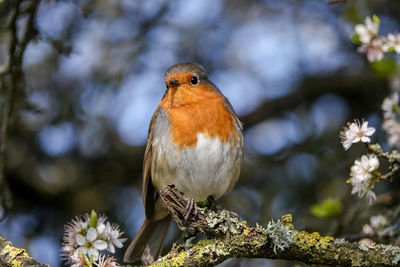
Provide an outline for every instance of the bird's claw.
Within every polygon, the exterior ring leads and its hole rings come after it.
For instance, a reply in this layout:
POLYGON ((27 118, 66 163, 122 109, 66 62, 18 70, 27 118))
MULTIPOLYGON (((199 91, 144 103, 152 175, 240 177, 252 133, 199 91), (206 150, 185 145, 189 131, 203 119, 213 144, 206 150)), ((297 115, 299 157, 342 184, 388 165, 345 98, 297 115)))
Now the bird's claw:
POLYGON ((184 217, 184 223, 186 224, 191 214, 193 213, 193 216, 197 216, 198 211, 197 209, 197 205, 195 203, 194 199, 189 199, 189 200, 185 208, 185 213, 186 213, 184 217))

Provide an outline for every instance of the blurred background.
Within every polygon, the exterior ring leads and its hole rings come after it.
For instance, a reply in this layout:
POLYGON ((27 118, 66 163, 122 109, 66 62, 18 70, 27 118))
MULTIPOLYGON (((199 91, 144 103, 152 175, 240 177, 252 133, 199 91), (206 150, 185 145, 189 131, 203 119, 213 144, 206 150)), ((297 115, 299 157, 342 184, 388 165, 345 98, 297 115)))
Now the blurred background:
MULTIPOLYGON (((399 89, 398 57, 388 55, 383 61, 370 64, 350 40, 355 24, 362 22, 366 16, 377 14, 381 20, 381 34, 400 31, 400 1, 383 0, 330 2, 326 0, 253 0, 182 0, 174 1, 158 0, 146 1, 124 0, 41 0, 32 19, 36 36, 27 44, 22 63, 22 72, 25 80, 22 103, 8 137, 5 174, 10 190, 1 194, 12 193, 12 199, 1 206, 0 233, 18 247, 25 247, 33 257, 52 266, 60 266, 59 254, 64 224, 75 216, 95 210, 108 216, 111 221, 118 222, 129 240, 135 235, 145 217, 141 201, 142 163, 149 122, 165 90, 164 73, 169 66, 181 62, 197 62, 204 66, 212 80, 229 99, 244 125, 246 151, 240 180, 234 189, 219 200, 219 205, 237 212, 247 222, 266 224, 269 219, 292 213, 296 228, 340 236, 360 232, 363 224, 381 207, 377 204, 366 209, 368 202, 350 194, 351 188, 346 182, 351 164, 367 149, 359 144, 345 152, 339 141, 339 131, 349 120, 364 118, 378 130, 372 140, 380 142, 387 150, 385 133, 379 130, 382 118, 380 108, 383 99, 393 90, 399 89), (328 200, 332 204, 326 213, 314 205, 328 200)), ((292 266, 297 263, 259 259, 231 259, 220 266, 292 266)), ((10 30, 2 26, 0 37, 0 66, 9 60, 10 30)), ((0 21, 7 21, 15 8, 15 2, 29 6, 33 1, 0 0, 0 21)), ((168 247, 180 237, 180 232, 173 226, 167 240, 168 247)), ((21 33, 31 17, 21 13, 18 23, 21 33)), ((386 193, 389 183, 381 182, 376 189, 376 193, 386 193)), ((399 188, 399 183, 391 183, 391 188, 399 188)), ((124 249, 116 256, 121 259, 124 249)))

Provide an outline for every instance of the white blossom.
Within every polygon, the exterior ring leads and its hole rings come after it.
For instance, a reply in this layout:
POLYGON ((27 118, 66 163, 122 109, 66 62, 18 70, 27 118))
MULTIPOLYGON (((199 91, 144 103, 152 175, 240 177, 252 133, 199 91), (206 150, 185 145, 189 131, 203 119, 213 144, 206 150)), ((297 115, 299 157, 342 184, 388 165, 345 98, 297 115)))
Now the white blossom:
POLYGON ((113 254, 115 251, 114 245, 115 246, 122 249, 123 245, 123 241, 124 243, 126 240, 126 238, 121 238, 121 235, 124 233, 120 231, 118 225, 111 225, 108 221, 105 229, 106 237, 106 238, 108 242, 108 248, 113 254))
POLYGON ((376 216, 372 216, 370 219, 370 224, 374 229, 378 230, 387 225, 388 223, 388 221, 386 217, 382 215, 378 215, 376 216))
POLYGON ((372 190, 375 183, 370 179, 375 176, 373 176, 372 172, 378 169, 379 165, 379 161, 376 155, 372 154, 368 155, 363 155, 359 160, 355 160, 354 164, 351 168, 349 181, 353 186, 352 190, 352 194, 358 194, 359 197, 365 196, 372 201, 376 200, 376 195, 372 190))
POLYGON ((123 247, 123 243, 128 239, 120 237, 124 234, 123 233, 116 224, 112 225, 109 222, 105 223, 104 217, 100 217, 97 226, 97 231, 102 238, 106 241, 108 245, 108 249, 111 253, 115 253, 115 247, 121 248, 123 247))
POLYGON ((400 54, 400 33, 395 34, 389 33, 387 37, 387 40, 383 47, 383 49, 386 53, 387 52, 391 49, 389 48, 393 48, 396 53, 400 54))
POLYGON ((98 238, 97 230, 95 228, 91 227, 87 230, 86 236, 79 234, 76 237, 77 243, 80 247, 74 252, 79 254, 80 250, 84 255, 88 254, 89 256, 93 256, 93 260, 97 260, 99 256, 99 251, 103 250, 107 248, 107 242, 98 238))
POLYGON ((359 47, 357 51, 361 53, 365 53, 367 54, 367 58, 369 62, 373 62, 382 60, 384 56, 384 49, 383 44, 384 46, 383 40, 379 38, 375 38, 370 42, 359 47))
POLYGON ((397 105, 399 101, 399 93, 397 92, 393 92, 390 97, 386 97, 383 102, 381 106, 381 107, 384 112, 384 118, 386 119, 394 116, 394 106, 398 106, 397 105))
POLYGON ((114 260, 114 258, 104 257, 100 254, 100 251, 108 250, 112 253, 115 253, 115 246, 121 248, 126 238, 120 238, 123 234, 116 223, 112 225, 108 222, 106 222, 107 218, 104 216, 99 216, 97 219, 97 215, 93 210, 90 218, 89 215, 78 217, 70 223, 67 224, 65 228, 64 240, 61 252, 63 259, 70 261, 73 266, 78 266, 83 265, 87 260, 91 258, 97 266, 112 267, 119 266, 114 260), (90 227, 94 225, 97 227, 90 227))
POLYGON ((78 245, 77 240, 77 234, 82 232, 87 229, 87 228, 89 224, 89 215, 85 215, 81 217, 77 217, 70 222, 71 223, 66 224, 64 233, 63 242, 64 240, 63 245, 61 249, 61 257, 64 259, 69 259, 69 258, 74 252, 78 245))
POLYGON ((78 267, 85 266, 87 264, 86 259, 85 257, 82 257, 82 255, 71 255, 70 259, 73 264, 72 263, 71 267, 78 267))
POLYGON ((371 234, 375 232, 375 230, 371 227, 372 226, 368 224, 364 224, 362 228, 362 232, 366 234, 371 234))
POLYGON ((363 44, 368 44, 373 38, 377 36, 379 28, 379 24, 375 23, 370 17, 366 17, 364 24, 359 24, 355 26, 355 31, 358 35, 360 40, 363 44))
POLYGON ((361 142, 368 143, 370 142, 370 136, 375 133, 375 128, 373 127, 368 127, 368 121, 364 121, 362 124, 357 120, 356 120, 352 123, 348 123, 343 129, 340 133, 340 138, 344 148, 347 150, 350 148, 353 143, 361 142))
POLYGON ((376 201, 376 195, 374 191, 372 191, 373 187, 373 186, 372 184, 372 188, 368 189, 370 190, 366 192, 365 197, 365 198, 369 200, 370 203, 372 203, 376 201))
POLYGON ((376 232, 377 231, 382 231, 388 224, 388 218, 382 215, 377 215, 375 216, 370 217, 370 224, 364 224, 363 227, 363 233, 368 234, 372 234, 376 232))
POLYGON ((107 257, 104 255, 103 255, 99 258, 98 262, 94 262, 95 265, 99 267, 116 267, 120 266, 115 260, 115 258, 111 257, 107 257))
POLYGON ((366 182, 363 182, 361 183, 352 184, 353 186, 351 193, 353 194, 357 194, 360 198, 364 196, 366 196, 370 201, 371 202, 375 201, 376 197, 375 193, 372 190, 370 183, 366 182))
POLYGON ((76 249, 73 255, 73 256, 77 258, 81 258, 81 255, 88 255, 88 256, 93 258, 93 260, 98 260, 99 255, 99 251, 96 248, 92 247, 89 248, 85 247, 78 247, 80 248, 76 249))
POLYGON ((386 97, 383 102, 381 107, 383 111, 383 114, 384 120, 382 124, 382 128, 384 129, 387 134, 387 138, 389 146, 400 146, 400 124, 396 116, 397 112, 394 111, 396 110, 399 100, 399 94, 398 92, 394 92, 390 97, 386 97))
POLYGON ((400 125, 399 121, 394 118, 396 117, 392 117, 392 118, 385 119, 382 125, 382 128, 386 131, 387 135, 388 144, 393 147, 394 146, 400 146, 400 125))
POLYGON ((354 182, 356 183, 363 182, 367 180, 371 177, 371 172, 375 170, 379 167, 379 161, 376 155, 373 154, 369 155, 363 155, 360 160, 355 160, 355 164, 351 167, 351 171, 350 175, 354 182))
POLYGON ((100 222, 100 224, 98 221, 97 228, 96 226, 97 232, 101 235, 103 235, 106 228, 106 224, 104 222, 100 222))
POLYGON ((391 77, 390 82, 390 87, 392 91, 395 91, 400 92, 400 79, 399 75, 394 75, 396 76, 391 77))

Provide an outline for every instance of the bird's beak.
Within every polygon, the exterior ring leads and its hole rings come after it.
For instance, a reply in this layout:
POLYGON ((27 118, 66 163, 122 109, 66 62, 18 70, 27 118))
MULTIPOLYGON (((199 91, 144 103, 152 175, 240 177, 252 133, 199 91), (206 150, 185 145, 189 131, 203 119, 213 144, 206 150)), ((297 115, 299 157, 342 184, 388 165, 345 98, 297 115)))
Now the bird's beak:
POLYGON ((171 86, 178 86, 181 84, 177 81, 179 80, 173 79, 172 79, 168 81, 168 84, 171 86))

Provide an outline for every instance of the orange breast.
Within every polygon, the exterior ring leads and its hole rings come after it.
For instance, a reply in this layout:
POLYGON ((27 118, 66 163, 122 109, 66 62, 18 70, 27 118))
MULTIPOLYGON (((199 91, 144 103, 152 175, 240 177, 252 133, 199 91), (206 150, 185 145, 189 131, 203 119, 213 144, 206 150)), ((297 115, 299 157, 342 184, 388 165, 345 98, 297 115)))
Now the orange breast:
POLYGON ((225 106, 222 96, 214 91, 207 85, 199 85, 195 87, 187 85, 182 85, 177 88, 170 88, 158 106, 163 107, 169 115, 171 127, 171 135, 172 141, 180 147, 193 146, 197 145, 197 133, 204 133, 213 138, 217 137, 223 142, 237 142, 238 134, 234 124, 234 119, 228 110, 225 106))

